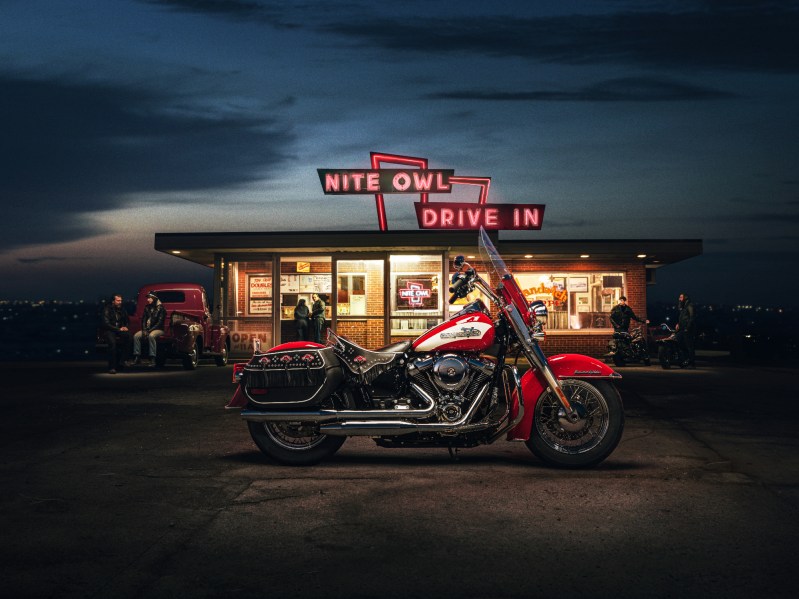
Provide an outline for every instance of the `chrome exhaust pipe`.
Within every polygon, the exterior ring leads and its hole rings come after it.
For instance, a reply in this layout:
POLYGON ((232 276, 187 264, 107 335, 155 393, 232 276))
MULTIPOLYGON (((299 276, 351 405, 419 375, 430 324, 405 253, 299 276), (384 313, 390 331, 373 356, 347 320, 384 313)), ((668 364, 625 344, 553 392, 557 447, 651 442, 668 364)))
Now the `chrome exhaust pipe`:
POLYGON ((492 425, 491 423, 477 423, 470 425, 464 424, 470 420, 490 388, 490 384, 486 384, 472 403, 469 409, 458 421, 450 423, 417 423, 404 421, 351 421, 328 423, 321 424, 319 428, 321 433, 333 436, 397 436, 423 432, 430 432, 448 434, 457 434, 465 430, 472 431, 484 429, 492 425))
POLYGON ((411 383, 411 388, 426 402, 427 406, 421 409, 396 410, 327 410, 296 412, 282 411, 241 410, 240 416, 245 420, 257 422, 280 421, 320 422, 356 419, 365 419, 369 420, 426 418, 434 414, 436 405, 435 401, 425 390, 415 383, 411 383))

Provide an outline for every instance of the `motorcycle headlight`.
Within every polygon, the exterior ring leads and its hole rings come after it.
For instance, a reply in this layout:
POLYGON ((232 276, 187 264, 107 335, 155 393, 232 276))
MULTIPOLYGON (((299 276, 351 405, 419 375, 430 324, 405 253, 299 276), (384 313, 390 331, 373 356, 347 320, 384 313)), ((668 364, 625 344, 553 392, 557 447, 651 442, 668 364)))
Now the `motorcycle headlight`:
POLYGON ((548 311, 543 301, 537 300, 530 303, 529 310, 530 315, 532 321, 536 321, 542 324, 546 323, 548 316, 548 311))

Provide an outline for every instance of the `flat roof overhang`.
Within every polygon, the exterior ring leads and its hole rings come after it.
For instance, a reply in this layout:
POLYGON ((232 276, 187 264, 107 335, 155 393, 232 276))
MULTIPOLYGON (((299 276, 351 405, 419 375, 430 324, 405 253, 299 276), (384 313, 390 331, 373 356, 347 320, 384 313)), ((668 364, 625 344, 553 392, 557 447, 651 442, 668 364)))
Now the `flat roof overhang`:
MULTIPOLYGON (((215 256, 221 254, 235 256, 281 252, 313 253, 409 251, 447 251, 453 253, 472 254, 477 251, 477 231, 441 231, 402 230, 398 231, 356 231, 338 232, 316 231, 288 232, 195 233, 155 233, 154 249, 202 265, 213 266, 215 256)), ((637 261, 652 269, 702 255, 703 244, 701 239, 634 239, 612 240, 595 239, 573 240, 501 240, 495 231, 489 233, 501 254, 507 258, 516 258, 532 255, 533 259, 566 261, 581 260, 586 262, 637 261)))

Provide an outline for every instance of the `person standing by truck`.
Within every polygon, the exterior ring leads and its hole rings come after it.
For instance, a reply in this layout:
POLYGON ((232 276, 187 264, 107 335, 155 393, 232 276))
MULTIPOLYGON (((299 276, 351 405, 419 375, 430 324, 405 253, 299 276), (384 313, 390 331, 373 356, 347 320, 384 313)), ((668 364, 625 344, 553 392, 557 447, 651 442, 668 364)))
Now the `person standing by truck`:
POLYGON ((143 310, 141 324, 142 328, 134 335, 133 342, 134 364, 141 364, 141 347, 143 338, 147 338, 149 343, 149 354, 150 366, 155 365, 156 354, 157 350, 157 339, 164 334, 164 330, 166 311, 164 307, 155 293, 151 291, 147 294, 146 299, 147 304, 143 310))
POLYGON ((129 317, 122 305, 122 296, 118 294, 111 295, 111 300, 103 309, 101 321, 101 326, 108 348, 108 372, 116 375, 118 367, 126 362, 130 349, 131 338, 129 330, 129 317))
POLYGON ((313 335, 313 341, 317 343, 322 343, 322 331, 324 327, 325 319, 325 304, 318 294, 314 293, 312 296, 313 303, 311 313, 311 324, 313 335))

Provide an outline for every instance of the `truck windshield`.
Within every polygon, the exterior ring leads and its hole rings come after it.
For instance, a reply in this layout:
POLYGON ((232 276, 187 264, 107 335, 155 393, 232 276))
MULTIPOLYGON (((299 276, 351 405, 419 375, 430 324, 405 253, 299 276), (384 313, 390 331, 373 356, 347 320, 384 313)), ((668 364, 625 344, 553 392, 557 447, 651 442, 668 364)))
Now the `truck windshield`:
POLYGON ((162 303, 186 303, 185 294, 183 291, 173 290, 157 290, 156 294, 162 303))

